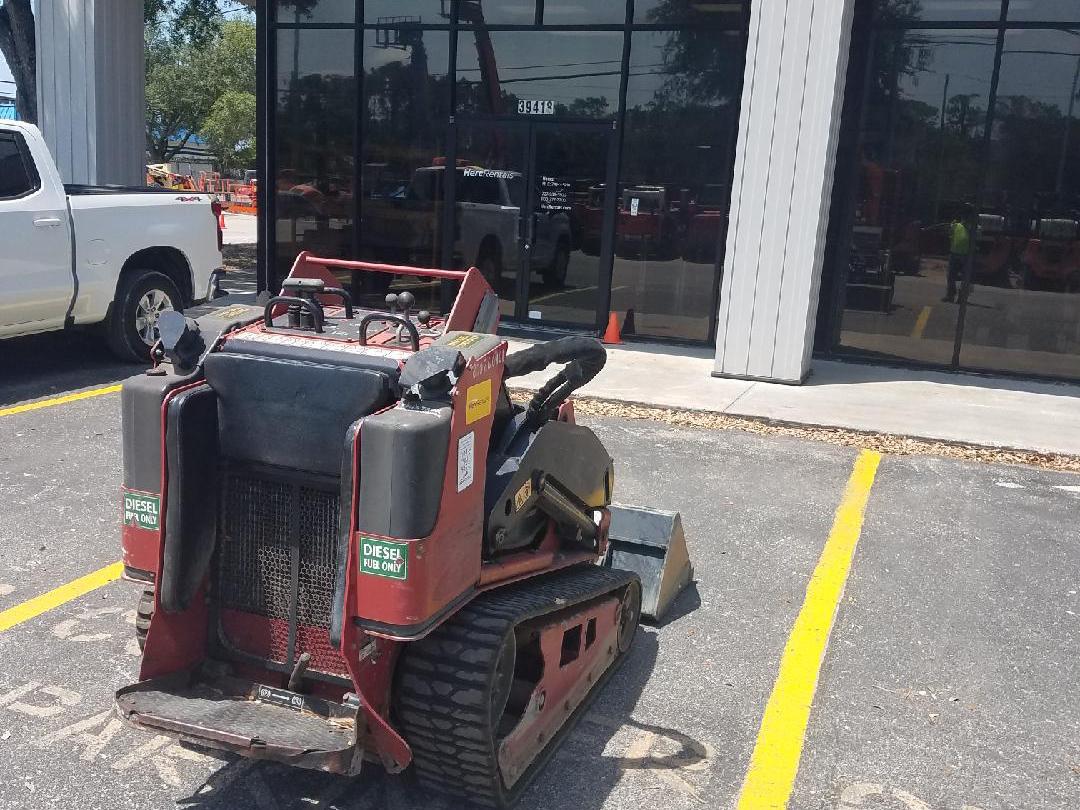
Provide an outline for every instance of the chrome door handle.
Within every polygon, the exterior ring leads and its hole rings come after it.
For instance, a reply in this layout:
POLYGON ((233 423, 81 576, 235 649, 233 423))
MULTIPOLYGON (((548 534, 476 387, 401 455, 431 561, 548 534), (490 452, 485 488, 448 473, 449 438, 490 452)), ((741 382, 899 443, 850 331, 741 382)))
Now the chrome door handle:
POLYGON ((44 217, 33 220, 34 227, 56 227, 61 225, 62 221, 60 218, 52 217, 44 217))

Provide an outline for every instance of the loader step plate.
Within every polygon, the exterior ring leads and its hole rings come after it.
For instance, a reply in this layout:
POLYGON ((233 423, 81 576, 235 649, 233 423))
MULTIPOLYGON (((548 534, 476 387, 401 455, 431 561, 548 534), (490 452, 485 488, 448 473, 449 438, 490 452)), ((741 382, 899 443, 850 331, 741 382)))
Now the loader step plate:
POLYGON ((134 725, 156 730, 198 745, 232 751, 254 758, 261 758, 340 773, 351 773, 354 761, 359 766, 360 757, 355 742, 355 709, 318 698, 229 677, 202 679, 183 673, 140 683, 117 691, 116 706, 121 715, 134 725))

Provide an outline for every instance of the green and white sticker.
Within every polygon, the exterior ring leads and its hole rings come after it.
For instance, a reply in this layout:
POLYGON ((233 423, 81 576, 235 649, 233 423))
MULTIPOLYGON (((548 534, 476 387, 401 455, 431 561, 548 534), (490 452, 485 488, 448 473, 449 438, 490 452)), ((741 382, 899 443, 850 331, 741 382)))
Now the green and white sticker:
POLYGON ((407 580, 408 544, 370 538, 361 537, 360 573, 367 574, 398 580, 407 580))
POLYGON ((123 496, 123 525, 150 530, 158 530, 160 526, 160 499, 159 495, 124 491, 123 496))

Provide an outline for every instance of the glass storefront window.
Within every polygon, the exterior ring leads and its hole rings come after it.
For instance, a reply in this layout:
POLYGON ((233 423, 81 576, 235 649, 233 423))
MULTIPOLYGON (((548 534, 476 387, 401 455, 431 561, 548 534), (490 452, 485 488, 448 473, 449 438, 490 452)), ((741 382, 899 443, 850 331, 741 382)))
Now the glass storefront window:
POLYGON ((624 35, 619 31, 482 31, 459 33, 457 102, 459 113, 491 115, 554 116, 568 118, 603 119, 617 115, 624 35))
POLYGON ((840 345, 860 352, 938 364, 951 364, 958 312, 956 287, 961 277, 964 254, 970 249, 963 223, 972 221, 986 169, 982 146, 997 38, 995 31, 965 30, 885 30, 876 30, 868 83, 863 101, 864 126, 859 148, 852 229, 848 233, 847 266, 841 269, 843 302, 840 345))
POLYGON ((1080 24, 1080 4, 1075 0, 1011 0, 1009 8, 1009 20, 1015 22, 1031 21, 1046 22, 1070 22, 1080 24))
MULTIPOLYGON (((437 267, 442 265, 442 181, 446 152, 446 128, 449 115, 449 32, 403 27, 364 31, 364 98, 360 258, 379 262, 437 267)), ((437 309, 437 283, 410 287, 424 308, 437 309)), ((384 295, 390 276, 367 278, 367 287, 355 293, 384 295)))
POLYGON ((1002 6, 1002 0, 884 0, 884 2, 876 2, 875 24, 885 26, 906 26, 917 25, 921 22, 999 22, 1002 6))
POLYGON ((741 36, 685 30, 676 32, 637 32, 633 33, 621 180, 617 205, 612 308, 621 313, 633 312, 632 324, 638 334, 699 341, 709 340, 730 197, 730 166, 736 132, 745 47, 741 36))
POLYGON ((623 0, 605 0, 601 3, 593 0, 495 0, 459 0, 458 5, 461 25, 621 25, 625 22, 626 4, 623 0))
POLYGON ((626 12, 625 5, 621 0, 607 0, 599 3, 592 0, 544 0, 543 9, 543 24, 548 25, 578 25, 611 24, 622 25, 625 21, 626 12))
POLYGON ((1080 126, 1076 93, 1080 90, 1080 38, 1071 32, 1047 30, 1009 30, 1005 38, 984 193, 979 205, 980 225, 965 318, 960 362, 963 366, 1080 378, 1080 126))
MULTIPOLYGON (((592 330, 607 324, 610 309, 630 316, 623 333, 709 342, 716 304, 743 68, 749 0, 637 0, 637 18, 629 0, 276 0, 270 35, 276 40, 267 84, 276 87, 269 143, 276 216, 273 271, 284 276, 299 251, 400 265, 480 268, 498 292, 502 313, 514 319, 592 330), (636 51, 628 74, 624 69, 632 37, 636 51)), ((360 305, 381 306, 388 292, 412 291, 418 308, 439 311, 450 302, 450 284, 427 284, 417 277, 362 274, 340 279, 360 305)))
POLYGON ((747 0, 717 0, 713 2, 702 2, 698 0, 635 0, 635 22, 641 24, 651 24, 674 25, 679 24, 738 25, 745 19, 748 5, 747 0))
POLYGON ((352 253, 353 223, 353 192, 357 87, 354 69, 354 31, 334 29, 280 29, 277 34, 277 54, 275 118, 276 123, 275 190, 276 273, 279 279, 286 275, 297 253, 306 249, 320 256, 341 257, 352 253))
POLYGON ((394 18, 399 19, 404 18, 414 22, 429 25, 449 24, 450 20, 451 4, 448 0, 364 0, 364 16, 366 25, 373 25, 394 18))
POLYGON ((279 23, 349 24, 355 22, 355 0, 278 0, 277 7, 277 19, 279 23))

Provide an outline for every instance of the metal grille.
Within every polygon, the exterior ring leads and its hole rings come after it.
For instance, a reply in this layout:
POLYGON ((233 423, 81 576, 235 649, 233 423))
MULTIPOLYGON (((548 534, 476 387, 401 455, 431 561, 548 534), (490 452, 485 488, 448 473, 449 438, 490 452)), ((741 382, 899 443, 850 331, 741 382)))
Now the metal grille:
POLYGON ((333 493, 301 487, 299 511, 299 587, 297 616, 299 624, 324 628, 329 627, 336 569, 336 554, 338 523, 338 507, 339 497, 333 493))
POLYGON ((291 486, 283 482, 230 474, 225 476, 222 495, 218 594, 222 607, 258 614, 269 618, 288 619, 291 587, 291 552, 289 542, 289 510, 291 499, 291 486))
POLYGON ((292 482, 263 478, 230 471, 223 476, 217 596, 223 619, 222 627, 234 647, 285 664, 288 656, 284 637, 291 619, 297 623, 296 653, 312 652, 312 668, 330 672, 345 671, 339 652, 330 645, 328 633, 335 585, 339 498, 338 494, 292 482), (298 593, 295 616, 291 609, 293 546, 290 538, 296 537, 298 593), (238 614, 247 614, 262 624, 260 629, 238 614))

